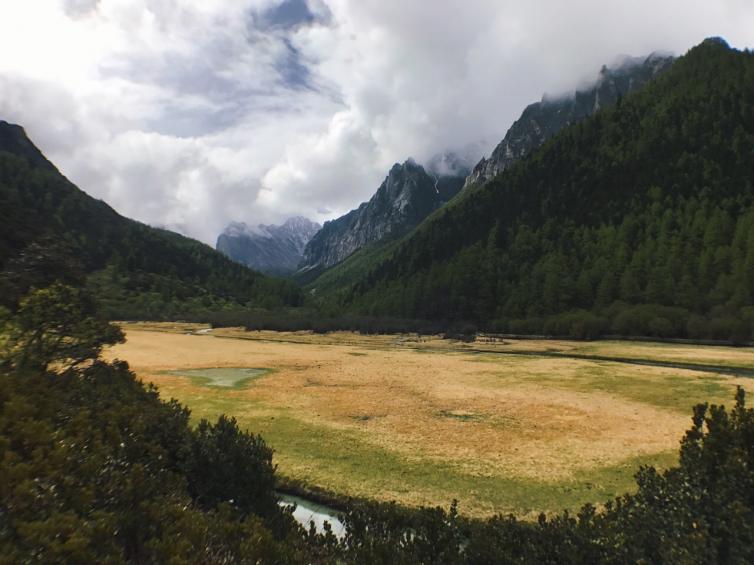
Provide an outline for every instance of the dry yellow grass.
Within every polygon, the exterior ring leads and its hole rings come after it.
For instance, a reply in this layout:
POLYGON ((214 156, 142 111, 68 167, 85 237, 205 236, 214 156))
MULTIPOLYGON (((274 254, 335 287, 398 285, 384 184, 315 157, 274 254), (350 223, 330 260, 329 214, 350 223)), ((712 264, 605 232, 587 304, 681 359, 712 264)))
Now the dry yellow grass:
POLYGON ((566 506, 593 500, 629 484, 636 462, 667 461, 689 424, 690 406, 698 400, 732 400, 734 384, 750 382, 693 372, 581 360, 470 354, 462 346, 439 340, 407 341, 406 336, 363 336, 345 333, 320 336, 299 332, 282 333, 217 330, 208 335, 184 335, 200 328, 171 325, 165 332, 160 325, 126 325, 127 343, 113 348, 107 355, 127 360, 139 376, 158 385, 164 396, 173 396, 188 405, 198 416, 214 417, 225 411, 237 417, 241 424, 262 432, 276 450, 276 460, 284 474, 347 494, 385 499, 396 498, 411 504, 447 504, 453 496, 461 498, 470 514, 487 514, 497 511, 529 512, 516 497, 496 490, 522 488, 562 490, 589 483, 603 469, 612 474, 611 485, 543 499, 545 504, 566 506), (274 371, 238 390, 213 390, 182 377, 163 375, 160 371, 201 367, 267 367, 274 371), (433 465, 438 475, 425 475, 433 465), (383 469, 380 460, 393 461, 383 469))
POLYGON ((706 346, 653 342, 609 341, 595 341, 591 342, 552 340, 514 340, 510 339, 490 341, 481 336, 472 346, 499 352, 542 352, 585 355, 592 355, 621 358, 644 359, 672 362, 704 364, 746 368, 754 368, 754 347, 706 346))
MULTIPOLYGON (((443 339, 439 336, 421 336, 414 334, 369 336, 351 332, 334 332, 326 334, 315 334, 307 331, 291 332, 258 331, 248 332, 240 328, 223 328, 211 330, 212 335, 250 340, 326 345, 356 345, 368 348, 401 348, 450 351, 458 352, 476 350, 488 351, 492 353, 549 353, 602 356, 620 358, 701 364, 754 369, 754 347, 708 346, 655 342, 621 341, 608 340, 600 341, 528 340, 512 339, 481 335, 474 341, 467 343, 443 339)), ((129 323, 128 327, 136 329, 162 332, 191 333, 204 329, 209 331, 209 326, 200 324, 178 323, 129 323)))

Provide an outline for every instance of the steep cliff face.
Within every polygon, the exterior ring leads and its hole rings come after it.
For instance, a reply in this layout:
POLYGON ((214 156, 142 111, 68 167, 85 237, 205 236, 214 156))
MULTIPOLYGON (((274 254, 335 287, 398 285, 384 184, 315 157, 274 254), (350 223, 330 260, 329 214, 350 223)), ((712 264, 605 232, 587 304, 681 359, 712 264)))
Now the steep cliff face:
POLYGON ((305 245, 322 226, 303 217, 292 217, 281 225, 259 225, 251 228, 244 223, 235 222, 230 224, 218 238, 216 249, 234 260, 264 273, 276 275, 288 275, 294 272, 302 258, 305 245))
POLYGON ((383 239, 398 237, 408 232, 435 210, 452 198, 462 187, 464 180, 463 172, 453 175, 441 175, 430 173, 411 159, 404 163, 394 165, 385 180, 371 199, 340 218, 327 222, 306 246, 300 266, 300 272, 326 269, 338 263, 360 248, 383 239))
POLYGON ((484 182, 493 178, 512 164, 524 157, 562 129, 595 113, 600 109, 615 104, 619 98, 642 86, 669 67, 673 61, 673 57, 653 54, 646 58, 628 59, 614 69, 602 67, 597 81, 593 87, 577 91, 571 96, 559 99, 551 100, 545 97, 539 102, 527 107, 489 157, 480 161, 467 178, 464 186, 484 182))

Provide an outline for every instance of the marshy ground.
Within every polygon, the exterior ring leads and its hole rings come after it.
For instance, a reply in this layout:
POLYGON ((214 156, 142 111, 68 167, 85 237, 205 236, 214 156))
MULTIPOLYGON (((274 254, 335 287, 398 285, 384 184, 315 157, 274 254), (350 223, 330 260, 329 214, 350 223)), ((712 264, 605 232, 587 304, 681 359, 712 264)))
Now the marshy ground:
POLYGON ((671 465, 675 460, 679 442, 690 423, 691 407, 698 402, 731 404, 736 385, 753 390, 753 379, 667 367, 643 366, 611 361, 547 356, 553 353, 653 360, 754 368, 754 351, 747 349, 621 342, 500 341, 482 338, 471 344, 417 336, 364 336, 345 332, 320 335, 303 332, 247 332, 237 329, 204 330, 202 326, 183 324, 124 324, 128 342, 111 349, 107 355, 126 360, 141 378, 156 384, 165 398, 175 397, 190 408, 194 418, 214 418, 223 413, 236 417, 241 426, 262 435, 275 451, 275 460, 281 474, 341 494, 419 505, 446 505, 458 498, 461 513, 477 516, 511 512, 523 517, 577 507, 586 502, 601 503, 632 488, 633 475, 641 464, 671 465))

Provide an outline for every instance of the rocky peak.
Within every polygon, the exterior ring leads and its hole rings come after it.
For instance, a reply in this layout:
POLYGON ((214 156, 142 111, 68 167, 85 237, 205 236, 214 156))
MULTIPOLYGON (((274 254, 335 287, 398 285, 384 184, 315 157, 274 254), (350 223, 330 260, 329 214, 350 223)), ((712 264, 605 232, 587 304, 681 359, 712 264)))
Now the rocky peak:
POLYGON ((654 53, 645 58, 625 58, 612 68, 603 65, 593 86, 577 90, 568 96, 553 100, 544 95, 540 102, 529 105, 524 111, 521 116, 511 127, 504 138, 488 158, 483 158, 474 168, 465 181, 465 187, 490 180, 538 147, 562 129, 593 114, 601 109, 616 103, 618 99, 639 88, 668 68, 675 59, 670 56, 654 53))
POLYGON ((312 235, 322 227, 319 224, 301 216, 295 216, 288 219, 282 224, 281 228, 289 232, 300 234, 308 234, 312 235))
POLYGON ((301 260, 304 248, 311 238, 322 226, 304 217, 297 216, 288 219, 281 225, 262 225, 250 226, 242 222, 231 222, 218 238, 216 248, 231 258, 254 269, 268 274, 281 275, 292 274, 301 260))
POLYGON ((320 271, 336 264, 364 246, 384 240, 402 236, 416 226, 431 213, 444 204, 460 190, 464 179, 463 175, 454 176, 431 174, 411 158, 402 163, 393 165, 385 179, 371 199, 345 215, 326 223, 307 245, 303 255, 300 271, 305 272, 320 271))

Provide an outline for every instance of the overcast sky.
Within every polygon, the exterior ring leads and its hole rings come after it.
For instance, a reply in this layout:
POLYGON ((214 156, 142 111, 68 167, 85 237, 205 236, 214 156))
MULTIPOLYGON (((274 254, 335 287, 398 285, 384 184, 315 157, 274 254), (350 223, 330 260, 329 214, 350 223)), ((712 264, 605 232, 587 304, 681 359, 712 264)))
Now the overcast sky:
POLYGON ((0 119, 21 124, 46 155, 80 188, 112 205, 120 213, 154 225, 167 226, 212 244, 228 221, 277 223, 292 215, 303 215, 320 222, 340 215, 372 195, 393 163, 412 157, 421 162, 447 150, 470 152, 475 159, 490 152, 528 102, 573 89, 619 56, 665 51, 681 54, 707 36, 721 35, 737 48, 754 47, 754 2, 747 0, 256 0, 1 0, 0 5, 0 119))

